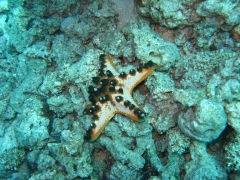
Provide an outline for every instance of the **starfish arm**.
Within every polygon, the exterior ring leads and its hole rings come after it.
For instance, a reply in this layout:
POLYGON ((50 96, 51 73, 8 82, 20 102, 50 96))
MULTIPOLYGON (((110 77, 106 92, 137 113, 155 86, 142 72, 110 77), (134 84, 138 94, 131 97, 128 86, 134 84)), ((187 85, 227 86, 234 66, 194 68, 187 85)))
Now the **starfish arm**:
POLYGON ((119 84, 118 88, 120 88, 124 89, 123 93, 124 99, 129 101, 137 107, 142 111, 144 112, 144 111, 134 100, 132 96, 132 90, 139 84, 149 76, 154 70, 154 66, 148 66, 150 67, 142 68, 141 71, 135 71, 135 73, 134 74, 128 73, 125 78, 120 77, 120 76, 114 78, 119 82, 119 84))
POLYGON ((130 93, 124 93, 124 99, 130 101, 131 103, 132 104, 136 107, 140 109, 141 111, 145 112, 138 104, 133 98, 132 96, 132 92, 130 93))
MULTIPOLYGON (((116 114, 121 114, 134 120, 139 122, 143 121, 144 117, 140 117, 138 113, 134 113, 135 108, 132 108, 131 110, 130 106, 131 105, 136 102, 132 101, 132 103, 130 100, 130 104, 129 106, 124 105, 124 100, 126 99, 124 99, 121 101, 120 102, 116 101, 116 99, 117 95, 113 95, 113 101, 116 106, 116 114)), ((145 113, 141 111, 142 115, 145 115, 145 113)), ((137 104, 134 104, 135 107, 138 107, 137 104)))
POLYGON ((108 70, 111 71, 114 76, 118 76, 119 74, 119 73, 116 69, 115 65, 114 65, 112 60, 109 56, 105 55, 102 55, 102 58, 104 62, 104 66, 105 65, 103 69, 106 74, 107 69, 108 70))
POLYGON ((87 132, 87 137, 86 135, 87 140, 92 141, 96 140, 104 129, 105 127, 111 119, 116 113, 116 110, 114 106, 113 107, 110 101, 107 102, 105 102, 102 104, 98 102, 97 105, 100 106, 100 110, 93 114, 95 118, 93 124, 92 122, 91 127, 87 132))
POLYGON ((122 88, 127 89, 128 89, 131 93, 133 89, 139 84, 143 81, 154 71, 154 67, 152 66, 153 67, 141 68, 143 69, 139 72, 138 70, 134 75, 128 74, 127 74, 126 78, 122 80, 123 82, 121 83, 125 86, 122 88))

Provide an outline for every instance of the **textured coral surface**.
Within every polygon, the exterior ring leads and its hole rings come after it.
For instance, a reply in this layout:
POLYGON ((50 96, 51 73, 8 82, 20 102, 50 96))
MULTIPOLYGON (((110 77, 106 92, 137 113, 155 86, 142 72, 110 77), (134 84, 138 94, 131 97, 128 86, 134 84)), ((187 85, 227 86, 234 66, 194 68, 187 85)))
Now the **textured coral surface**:
POLYGON ((160 179, 210 180, 215 179, 240 179, 240 39, 240 0, 207 0, 203 1, 193 0, 78 0, 0 0, 0 170, 0 179, 42 180, 89 179, 133 180, 160 179), (100 54, 108 54, 118 72, 127 72, 149 61, 154 63, 155 71, 144 81, 134 88, 132 94, 133 98, 146 114, 144 122, 138 122, 118 114, 111 119, 99 137, 93 142, 86 141, 84 137, 92 122, 91 116, 84 116, 83 111, 90 102, 88 87, 94 85, 91 78, 97 76, 101 65, 98 61, 100 54))

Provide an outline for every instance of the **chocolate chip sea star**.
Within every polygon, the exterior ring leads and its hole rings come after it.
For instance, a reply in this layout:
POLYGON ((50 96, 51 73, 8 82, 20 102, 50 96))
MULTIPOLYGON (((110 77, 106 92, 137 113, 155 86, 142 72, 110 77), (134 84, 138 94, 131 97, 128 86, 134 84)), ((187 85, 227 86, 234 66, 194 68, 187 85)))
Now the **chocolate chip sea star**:
POLYGON ((91 141, 96 140, 110 120, 115 114, 121 114, 130 118, 136 121, 141 122, 145 118, 146 114, 142 108, 135 102, 132 96, 132 91, 135 87, 149 76, 154 70, 154 65, 152 61, 148 61, 148 62, 142 65, 138 66, 136 70, 131 69, 129 73, 127 74, 124 72, 119 73, 116 69, 112 61, 108 55, 101 54, 99 58, 99 64, 98 77, 93 77, 92 80, 96 86, 88 86, 89 99, 92 104, 88 105, 83 112, 84 115, 91 115, 94 122, 91 125, 86 134, 85 139, 91 141))

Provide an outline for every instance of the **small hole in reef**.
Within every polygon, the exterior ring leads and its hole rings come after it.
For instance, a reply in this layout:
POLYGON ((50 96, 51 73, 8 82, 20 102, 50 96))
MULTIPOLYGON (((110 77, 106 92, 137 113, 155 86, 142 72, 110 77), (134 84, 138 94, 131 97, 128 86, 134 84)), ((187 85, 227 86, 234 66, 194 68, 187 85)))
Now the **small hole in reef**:
POLYGON ((74 164, 73 167, 74 171, 77 171, 77 165, 74 164))
POLYGON ((150 52, 149 54, 150 56, 154 56, 154 52, 150 52))

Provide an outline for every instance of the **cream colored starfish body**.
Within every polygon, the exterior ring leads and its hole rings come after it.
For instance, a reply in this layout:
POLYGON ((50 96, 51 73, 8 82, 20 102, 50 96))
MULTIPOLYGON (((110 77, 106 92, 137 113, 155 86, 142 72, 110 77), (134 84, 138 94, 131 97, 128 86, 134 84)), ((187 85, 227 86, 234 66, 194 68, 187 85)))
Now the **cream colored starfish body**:
POLYGON ((93 81, 97 87, 89 86, 88 92, 90 93, 89 100, 93 103, 87 106, 83 113, 85 114, 92 115, 94 122, 92 123, 90 128, 87 132, 85 138, 90 141, 94 141, 101 133, 112 117, 116 114, 121 114, 130 118, 137 121, 141 122, 146 115, 144 111, 134 100, 132 96, 132 91, 136 86, 150 75, 154 70, 154 64, 150 61, 142 66, 138 66, 136 71, 133 69, 127 74, 123 72, 119 73, 116 69, 111 59, 107 56, 103 54, 99 57, 100 64, 100 68, 98 72, 99 77, 93 77, 93 81))

